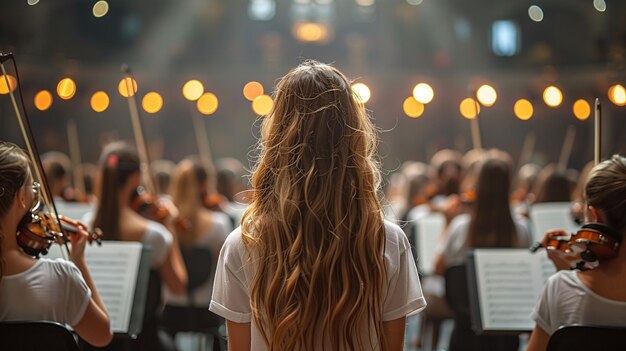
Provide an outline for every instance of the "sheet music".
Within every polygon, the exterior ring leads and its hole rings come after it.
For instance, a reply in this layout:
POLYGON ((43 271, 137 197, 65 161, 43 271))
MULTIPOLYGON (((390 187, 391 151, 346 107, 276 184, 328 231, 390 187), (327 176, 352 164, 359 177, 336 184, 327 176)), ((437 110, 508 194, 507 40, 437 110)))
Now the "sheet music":
POLYGON ((433 213, 419 219, 415 223, 415 229, 414 234, 416 237, 414 241, 417 247, 417 263, 421 272, 428 275, 432 275, 434 272, 434 261, 438 240, 445 227, 445 218, 443 214, 439 213, 433 213))
POLYGON ((81 203, 63 202, 59 201, 55 204, 57 209, 58 213, 72 219, 77 220, 81 220, 85 214, 93 211, 93 206, 90 204, 81 203))
POLYGON ((571 214, 571 204, 568 202, 555 202, 553 203, 540 203, 533 205, 530 209, 530 219, 532 222, 532 237, 533 241, 541 241, 546 231, 554 229, 563 229, 569 232, 576 232, 579 226, 574 221, 571 214))
MULTIPOLYGON (((128 331, 137 278, 138 270, 142 249, 142 244, 138 242, 122 242, 106 241, 101 246, 87 245, 85 253, 85 259, 93 279, 109 313, 113 332, 124 333, 128 331)), ((53 245, 49 253, 46 257, 51 258, 63 258, 59 245, 53 245)))
POLYGON ((557 271, 543 251, 533 254, 526 249, 478 249, 474 251, 474 256, 482 329, 494 331, 529 331, 533 329, 535 324, 530 315, 547 279, 557 271))

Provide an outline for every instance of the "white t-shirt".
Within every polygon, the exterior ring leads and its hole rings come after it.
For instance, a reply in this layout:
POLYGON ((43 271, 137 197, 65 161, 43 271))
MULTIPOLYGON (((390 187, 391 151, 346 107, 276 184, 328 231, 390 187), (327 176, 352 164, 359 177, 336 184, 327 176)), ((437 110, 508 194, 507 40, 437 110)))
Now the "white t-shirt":
MULTIPOLYGON (((146 231, 141 243, 151 248, 151 268, 158 268, 163 263, 169 252, 173 242, 173 238, 171 233, 165 226, 158 222, 150 220, 147 221, 146 231)), ((81 221, 84 223, 88 223, 91 230, 93 230, 93 224, 95 216, 95 212, 88 212, 82 217, 81 221)))
MULTIPOLYGON (((217 267, 218 258, 222 247, 228 235, 232 229, 230 218, 226 214, 218 212, 212 212, 212 219, 213 222, 207 233, 201 237, 196 246, 207 249, 211 252, 212 263, 210 267, 205 267, 208 269, 217 267)), ((202 307, 207 307, 210 302, 215 274, 213 272, 207 281, 195 289, 192 297, 195 306, 202 307)), ((164 287, 166 304, 181 306, 186 306, 190 304, 189 300, 187 295, 173 295, 165 285, 164 287)))
POLYGON ((626 302, 611 300, 597 294, 587 287, 580 279, 577 270, 562 270, 551 276, 544 287, 543 293, 539 298, 531 316, 539 327, 551 336, 560 326, 568 324, 585 324, 607 326, 626 326, 626 302))
MULTIPOLYGON (((436 250, 442 254, 446 267, 463 264, 465 260, 465 253, 468 248, 466 244, 471 216, 468 214, 461 214, 454 218, 449 225, 448 230, 448 235, 445 242, 436 250)), ((527 222, 525 220, 514 218, 514 222, 517 233, 517 243, 516 247, 522 248, 530 246, 529 240, 530 236, 527 222)))
POLYGON ((61 259, 53 260, 41 257, 31 268, 17 274, 3 276, 0 282, 0 321, 25 321, 44 320, 53 321, 73 327, 80 322, 90 301, 91 293, 79 270, 73 263, 61 259))
POLYGON ((172 234, 169 231, 164 225, 154 221, 148 220, 145 236, 143 238, 142 242, 143 244, 152 248, 151 254, 152 256, 152 268, 159 268, 166 258, 169 252, 173 242, 172 234))
MULTIPOLYGON (((245 323, 252 322, 251 346, 253 351, 267 350, 265 344, 257 328, 252 321, 252 316, 250 304, 250 285, 255 273, 255 268, 249 264, 248 257, 241 236, 241 228, 238 228, 228 236, 221 251, 217 268, 210 310, 228 320, 239 323, 245 323)), ((384 295, 383 316, 383 321, 391 321, 420 311, 427 305, 423 296, 416 266, 410 250, 409 242, 401 228, 389 221, 385 221, 386 236, 385 259, 387 274, 387 283, 384 295)), ((362 335, 368 335, 367 330, 362 335)), ((372 345, 373 350, 378 345, 372 345)))

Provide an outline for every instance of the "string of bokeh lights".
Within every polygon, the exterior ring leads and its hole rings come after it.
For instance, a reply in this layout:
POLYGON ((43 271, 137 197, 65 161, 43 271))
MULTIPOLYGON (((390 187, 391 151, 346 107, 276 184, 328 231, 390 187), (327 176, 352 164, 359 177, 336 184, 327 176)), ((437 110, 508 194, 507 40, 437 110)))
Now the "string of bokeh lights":
MULTIPOLYGON (((182 86, 182 94, 185 99, 195 103, 198 111, 204 115, 213 115, 219 107, 219 100, 216 94, 206 91, 202 83, 197 80, 189 80, 182 86)), ((463 98, 459 104, 459 111, 462 116, 468 119, 474 119, 480 112, 481 107, 492 107, 499 97, 496 90, 492 85, 484 84, 477 89, 474 96, 463 98)), ((403 111, 409 118, 417 118, 423 115, 428 104, 432 102, 435 97, 435 92, 429 84, 422 82, 414 86, 412 94, 403 101, 403 111)), ((260 116, 267 115, 273 108, 273 101, 271 96, 266 94, 262 84, 254 80, 245 84, 242 91, 244 98, 251 102, 251 108, 254 113, 260 116)), ((150 114, 157 114, 164 107, 164 100, 161 94, 155 91, 148 91, 141 100, 141 105, 144 111, 150 114)), ((563 103, 563 94, 560 88, 554 85, 550 85, 544 89, 542 96, 544 103, 551 108, 558 108, 563 103)), ((67 77, 60 80, 56 87, 56 93, 61 100, 70 100, 75 96, 77 89, 76 82, 72 79, 67 77)), ((514 115, 521 120, 527 120, 533 117, 534 111, 534 106, 528 99, 520 98, 514 103, 513 108, 514 115)), ((96 91, 91 95, 90 104, 93 111, 100 113, 106 111, 110 103, 110 96, 104 91, 96 91)), ((622 84, 614 84, 608 90, 608 99, 617 106, 626 106, 626 90, 622 84)), ((34 96, 34 106, 41 111, 45 111, 51 108, 54 98, 52 93, 48 90, 40 90, 34 96)), ((586 99, 577 99, 572 106, 573 115, 581 121, 586 120, 591 115, 591 105, 586 99)), ((123 97, 134 96, 137 92, 137 81, 125 78, 118 83, 118 93, 123 97), (132 86, 132 92, 127 91, 132 86)), ((367 103, 372 95, 370 89, 365 83, 360 82, 352 85, 352 90, 362 103, 367 103)), ((0 94, 9 94, 8 84, 13 91, 17 86, 17 81, 13 75, 0 76, 0 94)))

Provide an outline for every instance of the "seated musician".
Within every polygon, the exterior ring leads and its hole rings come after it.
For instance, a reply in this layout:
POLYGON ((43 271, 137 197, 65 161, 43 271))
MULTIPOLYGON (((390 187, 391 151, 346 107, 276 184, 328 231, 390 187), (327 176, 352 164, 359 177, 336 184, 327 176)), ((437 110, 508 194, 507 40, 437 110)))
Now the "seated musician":
MULTIPOLYGON (((447 228, 448 234, 435 260, 435 273, 444 276, 447 269, 464 263, 467 250, 474 248, 486 248, 490 247, 505 248, 519 248, 528 247, 529 232, 526 223, 523 219, 513 217, 511 212, 509 194, 511 187, 511 175, 512 163, 508 155, 498 151, 490 151, 480 165, 476 186, 476 201, 471 205, 470 214, 462 214, 455 217, 447 228)), ((468 321, 461 321, 458 317, 450 342, 450 350, 477 350, 492 349, 498 345, 498 350, 518 350, 518 336, 478 336, 471 329, 468 321)))
POLYGON ((211 262, 204 267, 187 267, 188 272, 200 270, 212 270, 207 279, 190 294, 174 294, 166 288, 167 304, 181 306, 196 306, 205 308, 210 304, 214 272, 221 248, 227 236, 232 230, 230 218, 224 213, 212 211, 203 206, 203 199, 201 195, 207 193, 213 178, 199 160, 188 158, 180 162, 172 172, 173 180, 170 188, 173 202, 180 212, 179 218, 185 221, 186 225, 176 225, 176 234, 179 239, 183 252, 188 252, 195 248, 206 250, 211 254, 211 262))
POLYGON ((70 236, 71 244, 70 256, 73 262, 43 258, 36 259, 25 253, 18 244, 17 237, 18 226, 21 220, 30 210, 37 199, 38 184, 34 182, 30 169, 31 165, 25 153, 16 145, 5 142, 0 142, 0 313, 0 321, 37 321, 42 320, 53 321, 71 326, 81 338, 95 346, 105 346, 111 341, 112 335, 108 313, 88 270, 84 257, 84 251, 88 233, 80 228, 79 234, 70 236))
POLYGON ((174 220, 170 216, 164 219, 162 224, 156 221, 142 217, 131 205, 133 197, 141 183, 141 168, 139 158, 134 149, 122 143, 113 143, 104 148, 100 162, 101 170, 97 209, 93 223, 94 227, 102 228, 104 240, 137 241, 151 247, 152 267, 145 313, 141 332, 135 341, 136 349, 141 350, 160 350, 165 349, 158 336, 158 320, 161 308, 161 280, 172 293, 181 294, 186 293, 187 275, 182 257, 179 248, 178 239, 174 234, 174 220))
MULTIPOLYGON (((569 270, 570 264, 564 257, 553 251, 549 252, 549 256, 560 271, 549 279, 535 307, 533 315, 536 325, 529 340, 528 351, 545 350, 550 336, 561 326, 569 324, 584 324, 610 326, 626 326, 626 245, 621 244, 617 249, 616 255, 612 258, 601 261, 598 267, 592 270, 569 270)), ((626 158, 616 155, 609 160, 604 161, 593 168, 586 183, 584 195, 585 201, 585 221, 603 223, 613 228, 622 237, 626 231, 626 158)), ((552 231, 547 233, 543 243, 556 236, 567 235, 564 231, 552 231)))

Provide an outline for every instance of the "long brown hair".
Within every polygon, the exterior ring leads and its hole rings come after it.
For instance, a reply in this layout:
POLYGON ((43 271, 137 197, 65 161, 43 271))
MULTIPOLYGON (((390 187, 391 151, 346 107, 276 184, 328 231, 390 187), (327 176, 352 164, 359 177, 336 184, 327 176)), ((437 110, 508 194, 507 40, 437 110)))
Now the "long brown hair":
POLYGON ((471 212, 471 216, 466 244, 469 247, 511 247, 517 244, 517 231, 511 213, 509 201, 509 195, 511 184, 511 164, 501 155, 495 156, 489 154, 480 167, 476 189, 476 199, 471 212))
POLYGON ((535 203, 558 202, 569 202, 572 198, 573 187, 565 172, 558 170, 554 164, 549 164, 541 171, 537 177, 535 193, 536 197, 535 203))
MULTIPOLYGON (((28 158, 24 151, 16 145, 8 142, 0 141, 0 220, 4 219, 12 206, 18 191, 24 186, 27 179, 30 163, 28 158)), ((2 228, 2 221, 0 221, 0 244, 4 239, 6 235, 16 235, 16 233, 7 233, 6 231, 14 228, 2 228)), ((0 245, 0 280, 3 276, 4 260, 2 250, 0 245)))
POLYGON ((242 220, 243 239, 251 258, 255 257, 256 273, 251 283, 251 303, 253 318, 270 350, 320 349, 317 337, 321 337, 337 350, 363 349, 363 330, 374 331, 369 340, 378 340, 381 348, 385 347, 382 323, 383 298, 386 276, 384 261, 385 233, 379 194, 380 177, 375 155, 377 144, 376 131, 361 102, 351 91, 350 81, 334 67, 308 60, 285 75, 276 86, 273 111, 263 119, 259 144, 260 157, 251 177, 253 192, 252 201, 242 220))
POLYGON ((178 228, 177 232, 180 243, 183 247, 190 248, 196 242, 201 234, 198 230, 197 224, 198 220, 198 214, 203 205, 201 197, 201 189, 207 186, 208 177, 207 172, 200 162, 196 160, 187 158, 180 162, 174 170, 170 188, 173 202, 179 211, 179 218, 186 221, 190 224, 187 228, 178 228))
POLYGON ((608 224, 623 234, 626 229, 626 158, 619 155, 614 155, 611 159, 603 161, 592 169, 585 186, 585 196, 588 204, 600 210, 605 214, 608 224))
POLYGON ((98 200, 97 210, 94 222, 94 227, 100 228, 103 232, 103 238, 109 240, 121 240, 120 233, 120 219, 119 196, 120 190, 132 175, 140 172, 140 165, 138 156, 133 148, 123 143, 117 142, 108 145, 103 151, 99 162, 101 170, 100 177, 100 185, 97 192, 98 200))

